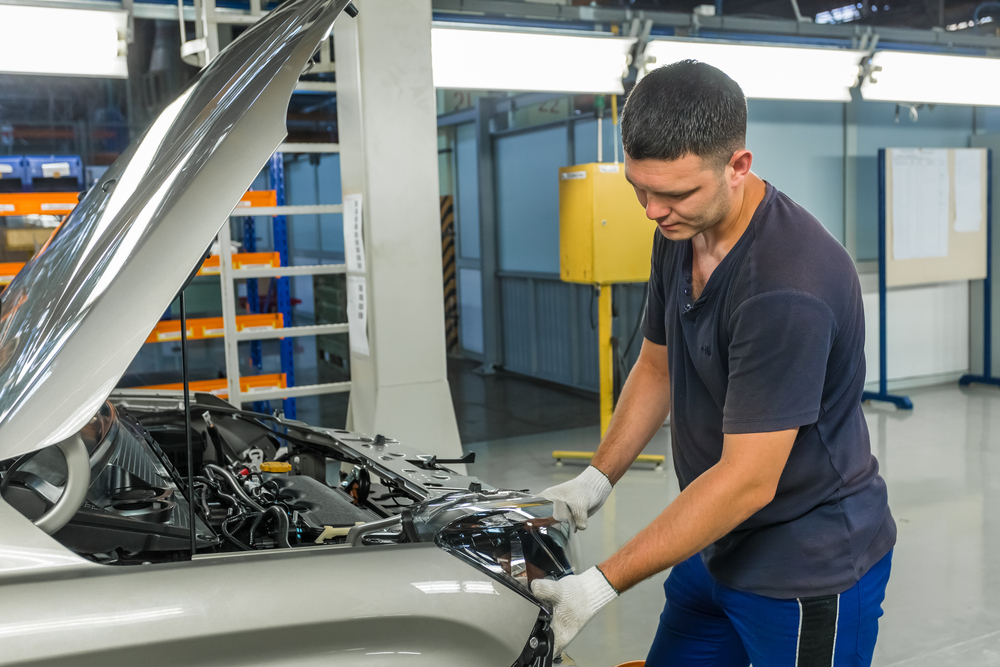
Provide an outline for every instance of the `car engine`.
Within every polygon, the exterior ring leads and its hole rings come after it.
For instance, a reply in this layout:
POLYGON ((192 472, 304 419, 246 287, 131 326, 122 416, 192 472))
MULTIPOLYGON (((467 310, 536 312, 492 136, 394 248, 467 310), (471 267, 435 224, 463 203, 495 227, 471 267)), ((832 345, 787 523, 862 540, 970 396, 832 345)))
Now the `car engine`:
MULTIPOLYGON (((300 422, 237 409, 209 394, 196 394, 192 406, 193 494, 188 494, 188 465, 183 404, 173 398, 150 398, 124 392, 110 399, 80 433, 89 453, 91 477, 85 503, 53 537, 75 553, 102 564, 123 565, 187 560, 191 557, 190 500, 194 506, 196 553, 217 553, 340 544, 363 545, 432 542, 526 592, 535 577, 558 577, 573 571, 573 547, 568 525, 553 518, 551 504, 521 491, 499 491, 446 466, 475 461, 471 455, 459 461, 445 461, 411 450, 392 439, 312 427, 300 422)), ((57 503, 67 476, 66 462, 55 446, 0 463, 0 496, 28 518, 35 521, 57 503)))
MULTIPOLYGON (((555 519, 551 502, 523 491, 497 490, 446 465, 474 462, 473 456, 450 462, 411 450, 395 440, 315 427, 281 417, 239 410, 209 394, 195 394, 191 408, 192 474, 188 479, 187 430, 182 401, 125 390, 114 393, 79 434, 89 457, 90 477, 85 500, 70 520, 51 536, 81 557, 112 567, 182 561, 192 559, 191 516, 194 520, 195 556, 338 545, 346 548, 423 542, 433 543, 539 605, 530 592, 531 580, 566 576, 575 570, 574 538, 567 522, 555 519)), ((54 507, 69 484, 66 459, 56 446, 0 462, 0 497, 35 523, 54 507)), ((551 630, 549 614, 544 610, 516 666, 550 665, 551 630)))

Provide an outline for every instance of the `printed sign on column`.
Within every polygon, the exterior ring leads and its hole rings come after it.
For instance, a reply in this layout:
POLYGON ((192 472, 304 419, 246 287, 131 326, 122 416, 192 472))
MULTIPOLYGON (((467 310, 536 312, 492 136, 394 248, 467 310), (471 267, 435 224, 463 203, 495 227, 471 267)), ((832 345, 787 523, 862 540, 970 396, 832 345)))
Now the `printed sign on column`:
POLYGON ((370 352, 367 331, 367 293, 366 266, 363 237, 362 206, 362 194, 345 194, 343 198, 343 227, 345 243, 345 256, 347 272, 349 341, 351 353, 368 356, 370 352))
POLYGON ((365 276, 347 275, 348 301, 349 344, 351 352, 360 355, 368 356, 370 354, 367 333, 367 285, 365 276))
POLYGON ((343 228, 345 244, 345 256, 348 273, 366 273, 366 267, 363 236, 362 209, 362 194, 346 194, 343 198, 343 228))

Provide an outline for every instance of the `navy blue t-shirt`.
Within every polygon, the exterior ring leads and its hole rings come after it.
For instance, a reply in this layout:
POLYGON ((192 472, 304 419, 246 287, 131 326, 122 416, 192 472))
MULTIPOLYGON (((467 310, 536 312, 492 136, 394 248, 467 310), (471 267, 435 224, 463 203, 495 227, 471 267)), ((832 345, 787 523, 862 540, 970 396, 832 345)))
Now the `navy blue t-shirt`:
POLYGON ((849 589, 895 545, 896 528, 888 507, 886 487, 870 449, 869 434, 861 406, 865 369, 862 294, 856 269, 848 253, 810 213, 768 183, 765 195, 744 234, 712 274, 698 300, 693 299, 691 241, 671 242, 656 231, 644 334, 650 342, 668 346, 671 393, 671 429, 674 466, 682 489, 721 459, 724 434, 769 432, 798 428, 798 433, 772 502, 701 553, 712 577, 729 587, 780 599, 836 594, 849 589))

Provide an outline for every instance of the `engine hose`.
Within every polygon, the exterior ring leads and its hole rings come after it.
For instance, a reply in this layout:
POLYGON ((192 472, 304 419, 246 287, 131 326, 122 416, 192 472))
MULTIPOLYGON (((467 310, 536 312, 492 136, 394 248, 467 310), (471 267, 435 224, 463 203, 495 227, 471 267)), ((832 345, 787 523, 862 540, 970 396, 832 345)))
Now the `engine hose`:
POLYGON ((260 524, 264 517, 264 513, 259 513, 255 518, 249 530, 249 540, 250 546, 256 548, 255 539, 255 533, 260 524))
POLYGON ((199 502, 198 507, 203 512, 203 516, 206 521, 210 521, 210 512, 207 501, 208 484, 200 484, 200 494, 198 498, 199 502))
POLYGON ((287 514, 278 507, 273 505, 266 509, 264 513, 270 513, 273 511, 277 519, 278 524, 277 533, 277 538, 281 546, 288 548, 292 548, 288 537, 289 527, 289 522, 287 514))
POLYGON ((230 508, 241 514, 244 512, 240 505, 238 500, 234 496, 221 492, 223 491, 216 490, 215 492, 218 497, 223 500, 228 504, 230 508))
POLYGON ((214 464, 205 464, 204 468, 222 476, 236 496, 248 504, 259 512, 263 512, 264 508, 262 507, 247 494, 236 479, 230 472, 219 466, 214 464))
POLYGON ((221 528, 224 535, 228 540, 243 550, 248 551, 253 551, 254 549, 244 543, 233 535, 229 529, 229 524, 234 521, 239 522, 235 530, 239 530, 239 529, 245 521, 247 515, 241 514, 227 519, 222 523, 221 528))

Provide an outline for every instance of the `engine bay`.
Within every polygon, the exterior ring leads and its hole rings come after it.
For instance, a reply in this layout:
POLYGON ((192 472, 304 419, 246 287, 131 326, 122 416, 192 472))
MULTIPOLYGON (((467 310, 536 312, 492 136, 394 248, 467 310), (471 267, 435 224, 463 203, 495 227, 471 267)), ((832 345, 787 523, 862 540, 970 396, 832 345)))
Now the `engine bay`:
POLYGON ((431 542, 543 608, 516 666, 550 665, 552 640, 549 612, 531 595, 530 582, 542 578, 560 578, 578 569, 570 522, 554 518, 552 502, 524 491, 498 490, 447 465, 475 462, 471 455, 452 461, 417 452, 390 438, 315 427, 283 417, 239 410, 209 394, 195 394, 191 409, 192 457, 188 456, 184 403, 177 398, 124 390, 115 393, 74 439, 86 450, 74 467, 62 443, 0 462, 0 497, 41 528, 82 477, 87 492, 68 520, 48 532, 62 545, 87 560, 110 567, 177 562, 214 554, 336 546, 351 547, 431 542))
MULTIPOLYGON (((483 491, 482 483, 446 467, 434 457, 408 451, 392 439, 310 427, 302 423, 239 410, 209 394, 196 394, 192 406, 193 476, 197 553, 219 553, 345 543, 352 527, 382 521, 389 533, 366 530, 365 544, 404 540, 405 532, 388 521, 416 503, 449 491, 483 491)), ((52 537, 73 551, 98 563, 120 565, 187 560, 191 553, 185 422, 182 405, 178 401, 118 396, 109 401, 81 432, 90 457, 91 477, 86 499, 74 517, 52 537)), ((51 448, 0 463, 0 495, 29 519, 36 520, 55 504, 68 475, 61 453, 51 448)))

